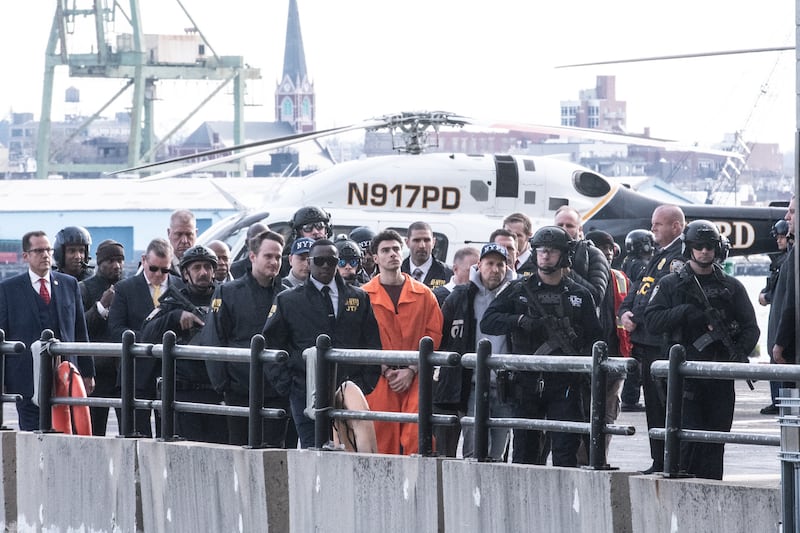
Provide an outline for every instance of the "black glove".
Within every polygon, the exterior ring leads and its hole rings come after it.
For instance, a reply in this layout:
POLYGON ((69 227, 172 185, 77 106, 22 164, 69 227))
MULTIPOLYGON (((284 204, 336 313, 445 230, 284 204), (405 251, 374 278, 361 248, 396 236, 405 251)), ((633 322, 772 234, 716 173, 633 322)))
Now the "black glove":
POLYGON ((525 315, 521 315, 518 321, 518 326, 524 331, 528 333, 532 333, 536 329, 541 327, 542 320, 539 318, 533 318, 529 316, 525 315))
POLYGON ((690 304, 684 304, 684 308, 683 312, 685 320, 687 325, 704 325, 708 322, 703 310, 694 305, 690 304))

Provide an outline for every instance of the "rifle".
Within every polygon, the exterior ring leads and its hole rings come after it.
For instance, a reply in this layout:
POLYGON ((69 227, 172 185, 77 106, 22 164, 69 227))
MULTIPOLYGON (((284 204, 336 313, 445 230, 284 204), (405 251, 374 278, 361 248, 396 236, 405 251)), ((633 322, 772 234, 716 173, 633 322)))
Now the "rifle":
MULTIPOLYGON (((731 335, 730 327, 723 322, 720 311, 712 306, 701 286, 699 281, 695 275, 691 275, 694 281, 694 285, 699 293, 703 309, 703 313, 712 329, 706 332, 693 342, 693 346, 699 351, 703 350, 713 342, 717 341, 721 341, 724 347, 728 350, 730 362, 742 362, 742 357, 738 354, 731 335)), ((750 390, 754 390, 752 380, 746 380, 750 390)))
POLYGON ((183 294, 177 289, 176 289, 174 284, 169 284, 166 291, 159 297, 159 304, 175 305, 195 315, 201 320, 205 321, 207 311, 195 305, 183 294))
POLYGON ((525 289, 534 308, 537 313, 542 319, 544 323, 544 328, 547 333, 547 339, 534 353, 534 355, 552 354, 553 349, 559 348, 564 354, 578 354, 573 342, 579 337, 572 327, 568 317, 564 317, 558 318, 547 314, 541 304, 535 296, 526 285, 525 289))

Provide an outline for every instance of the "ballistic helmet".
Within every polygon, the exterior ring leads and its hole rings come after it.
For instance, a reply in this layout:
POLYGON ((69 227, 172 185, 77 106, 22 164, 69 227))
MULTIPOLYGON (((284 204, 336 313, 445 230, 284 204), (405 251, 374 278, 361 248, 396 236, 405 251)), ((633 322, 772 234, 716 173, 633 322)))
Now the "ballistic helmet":
POLYGON ((307 206, 301 208, 295 212, 292 218, 291 225, 296 235, 304 225, 318 223, 323 223, 327 226, 326 237, 329 238, 333 236, 330 220, 330 215, 324 210, 318 207, 312 206, 307 206))
POLYGON ((70 226, 62 229, 56 234, 55 241, 53 246, 54 250, 54 258, 58 267, 63 267, 65 259, 65 247, 68 245, 83 245, 85 249, 85 262, 89 262, 89 248, 91 245, 91 237, 89 233, 85 228, 78 226, 70 226))
POLYGON ((334 244, 338 251, 339 258, 344 259, 360 259, 362 255, 361 249, 355 241, 346 238, 344 239, 335 240, 334 244))
POLYGON ((626 253, 632 255, 639 257, 652 255, 655 249, 655 239, 654 235, 650 230, 638 229, 630 232, 626 235, 625 244, 626 253))
POLYGON ((692 259, 692 247, 700 245, 710 245, 714 251, 714 258, 720 261, 724 255, 722 238, 716 225, 710 221, 701 219, 693 221, 686 225, 682 235, 682 239, 684 243, 683 254, 687 259, 692 259))
POLYGON ((357 243, 361 249, 362 253, 370 250, 371 242, 376 233, 366 226, 361 226, 353 229, 349 235, 349 239, 357 243))
POLYGON ((572 256, 574 252, 574 246, 575 242, 567 232, 562 228, 558 226, 544 226, 535 232, 533 236, 530 240, 530 245, 534 250, 540 247, 548 247, 557 249, 562 252, 558 267, 570 267, 572 256))
POLYGON ((783 219, 781 219, 774 224, 769 234, 774 238, 780 235, 784 236, 788 235, 789 231, 789 225, 787 221, 783 219))
POLYGON ((181 271, 186 267, 192 263, 200 261, 205 261, 211 263, 213 269, 216 269, 218 264, 218 259, 214 251, 207 247, 202 245, 195 245, 186 250, 179 264, 181 271))

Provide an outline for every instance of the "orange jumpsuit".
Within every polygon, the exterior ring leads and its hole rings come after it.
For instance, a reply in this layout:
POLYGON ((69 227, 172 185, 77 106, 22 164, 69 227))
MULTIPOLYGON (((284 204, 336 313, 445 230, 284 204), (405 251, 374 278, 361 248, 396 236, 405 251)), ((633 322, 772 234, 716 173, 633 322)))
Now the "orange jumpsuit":
MULTIPOLYGON (((437 301, 431 290, 423 284, 412 279, 409 275, 404 273, 405 280, 398 302, 397 309, 386 291, 380 284, 380 275, 361 287, 368 293, 379 328, 383 350, 419 350, 419 340, 426 335, 433 339, 434 348, 438 349, 441 341, 443 318, 437 301)), ((412 454, 418 452, 418 427, 415 423, 405 424, 375 421, 374 424, 377 437, 379 453, 390 454, 412 454)), ((397 393, 391 390, 386 379, 381 375, 374 390, 367 398, 371 410, 410 413, 418 413, 418 378, 415 376, 409 389, 402 393, 397 393)))

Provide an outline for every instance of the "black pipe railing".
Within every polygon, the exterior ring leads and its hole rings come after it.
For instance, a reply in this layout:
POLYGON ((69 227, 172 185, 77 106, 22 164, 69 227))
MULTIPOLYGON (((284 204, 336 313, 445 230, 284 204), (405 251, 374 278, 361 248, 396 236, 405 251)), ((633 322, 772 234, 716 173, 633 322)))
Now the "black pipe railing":
POLYGON ((587 468, 601 470, 612 468, 605 461, 605 434, 620 435, 632 435, 636 432, 633 426, 605 424, 606 374, 619 374, 635 370, 636 361, 628 358, 608 358, 606 344, 601 341, 594 344, 591 358, 584 356, 549 356, 506 354, 492 355, 489 340, 479 341, 477 354, 464 354, 460 362, 464 367, 475 368, 476 392, 475 417, 461 417, 461 425, 474 425, 474 453, 478 461, 491 461, 488 452, 488 428, 529 429, 588 434, 590 438, 589 463, 587 468), (592 409, 591 422, 577 422, 539 419, 489 418, 489 374, 491 370, 499 370, 582 373, 592 375, 592 409))
POLYGON ((289 356, 284 350, 264 350, 264 338, 260 334, 252 337, 250 349, 201 346, 188 346, 176 345, 174 333, 166 332, 161 345, 135 344, 133 331, 126 331, 122 337, 122 343, 91 343, 61 342, 54 339, 52 330, 44 330, 42 334, 42 348, 40 353, 33 356, 40 357, 39 395, 40 399, 40 430, 44 432, 52 431, 51 405, 80 405, 113 407, 121 409, 120 434, 125 437, 139 437, 134 428, 134 409, 157 409, 161 411, 164 440, 169 441, 180 437, 174 433, 174 413, 187 412, 218 415, 250 417, 248 431, 249 447, 260 448, 262 418, 284 418, 288 415, 284 409, 263 409, 263 366, 266 362, 285 362, 289 356), (251 385, 260 378, 262 381, 250 389, 251 401, 248 407, 229 406, 175 401, 175 362, 179 359, 213 360, 251 364, 251 385), (121 398, 82 398, 52 397, 53 372, 52 357, 70 355, 120 358, 121 398), (134 362, 137 357, 143 358, 150 357, 161 359, 162 365, 161 400, 135 399, 134 362))
POLYGON ((457 366, 460 358, 459 354, 452 352, 438 352, 433 350, 433 340, 424 336, 420 341, 419 351, 341 349, 331 348, 329 336, 319 335, 316 347, 304 351, 304 357, 316 357, 316 375, 312 378, 316 386, 314 411, 315 429, 315 448, 328 450, 331 437, 331 418, 381 421, 418 424, 418 437, 419 454, 423 456, 433 456, 432 425, 456 425, 459 419, 454 415, 432 414, 432 400, 433 370, 434 366, 457 366), (335 363, 362 364, 409 365, 418 364, 419 413, 404 413, 377 411, 358 411, 342 409, 334 409, 334 388, 335 363))
MULTIPOLYGON (((26 348, 25 344, 19 341, 6 341, 4 331, 0 328, 0 391, 4 382, 5 356, 9 354, 20 354, 24 352, 26 348)), ((0 430, 11 430, 4 424, 2 404, 7 403, 16 402, 20 400, 21 396, 17 394, 6 394, 4 393, 0 395, 0 430)))

